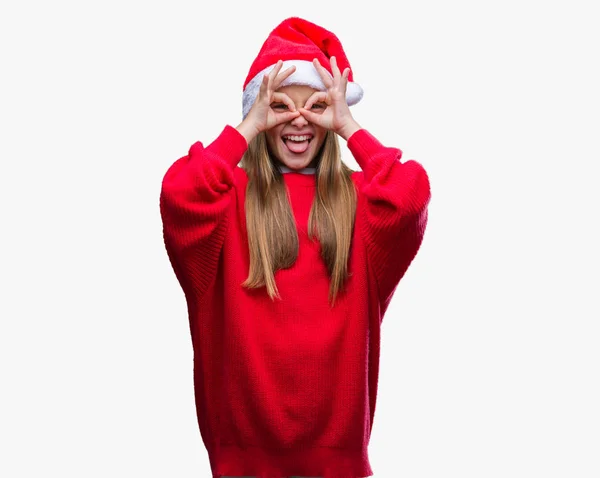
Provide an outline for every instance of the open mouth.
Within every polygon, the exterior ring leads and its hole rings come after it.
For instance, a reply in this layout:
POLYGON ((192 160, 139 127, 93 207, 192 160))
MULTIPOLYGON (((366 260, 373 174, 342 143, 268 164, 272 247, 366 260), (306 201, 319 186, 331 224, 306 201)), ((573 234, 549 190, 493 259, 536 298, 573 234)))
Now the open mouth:
POLYGON ((282 140, 286 146, 289 151, 295 154, 302 154, 308 149, 309 145, 313 138, 312 135, 286 135, 282 137, 282 140))

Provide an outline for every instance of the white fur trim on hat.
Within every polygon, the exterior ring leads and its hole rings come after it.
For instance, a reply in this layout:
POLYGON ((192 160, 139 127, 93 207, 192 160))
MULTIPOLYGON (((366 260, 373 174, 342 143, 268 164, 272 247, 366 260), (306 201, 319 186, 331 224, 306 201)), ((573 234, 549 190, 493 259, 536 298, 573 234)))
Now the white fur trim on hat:
MULTIPOLYGON (((291 85, 306 85, 320 91, 325 91, 326 89, 318 72, 310 61, 302 60, 288 60, 283 62, 280 72, 285 70, 293 65, 296 69, 293 74, 288 77, 281 83, 280 87, 291 85)), ((250 110, 258 94, 263 77, 271 71, 276 65, 271 65, 260 72, 248 83, 243 93, 243 118, 245 118, 250 110)), ((363 98, 363 91, 360 85, 355 82, 348 81, 346 92, 346 101, 349 106, 356 104, 363 98)), ((331 73, 327 73, 331 78, 331 73)))

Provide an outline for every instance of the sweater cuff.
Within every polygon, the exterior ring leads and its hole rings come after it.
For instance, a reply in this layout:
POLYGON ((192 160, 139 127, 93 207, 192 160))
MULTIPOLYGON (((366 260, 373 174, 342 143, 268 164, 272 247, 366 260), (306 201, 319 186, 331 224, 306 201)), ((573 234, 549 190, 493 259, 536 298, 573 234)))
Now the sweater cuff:
POLYGON ((248 147, 247 141, 242 134, 233 127, 229 125, 226 125, 218 137, 210 144, 206 147, 206 151, 216 155, 223 159, 226 163, 230 165, 232 169, 236 167, 241 160, 248 147))
POLYGON ((347 142, 347 146, 350 151, 363 171, 367 168, 371 158, 385 146, 381 143, 370 133, 365 129, 360 129, 351 135, 347 142))

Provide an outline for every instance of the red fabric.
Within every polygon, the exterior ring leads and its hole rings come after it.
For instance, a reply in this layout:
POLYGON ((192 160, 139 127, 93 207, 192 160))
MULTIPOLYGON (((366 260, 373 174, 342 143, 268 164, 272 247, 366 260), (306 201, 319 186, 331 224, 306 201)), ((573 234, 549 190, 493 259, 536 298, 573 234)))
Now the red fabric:
POLYGON ((315 193, 315 176, 292 172, 283 174, 297 223, 300 242, 299 257, 291 268, 274 273, 282 300, 272 302, 264 288, 248 290, 239 285, 248 277, 249 257, 244 208, 247 175, 238 165, 247 147, 244 137, 228 124, 217 138, 205 148, 199 141, 192 145, 188 154, 174 162, 163 178, 160 201, 165 247, 186 299, 194 357, 194 385, 199 428, 209 456, 213 476, 255 476, 261 478, 300 476, 332 478, 353 478, 372 476, 367 450, 375 411, 379 366, 381 321, 396 287, 420 247, 426 225, 430 192, 428 176, 422 166, 414 161, 400 162, 401 150, 382 146, 366 129, 359 130, 349 138, 348 146, 362 170, 352 174, 358 193, 357 214, 349 262, 351 277, 332 310, 328 304, 329 283, 326 267, 319 254, 319 245, 310 242, 306 231, 309 212, 315 193))
MULTIPOLYGON (((272 30, 262 46, 256 58, 252 64, 243 85, 244 90, 251 80, 265 68, 276 64, 278 60, 303 60, 311 62, 315 58, 319 59, 320 64, 332 74, 329 58, 334 55, 341 73, 346 68, 350 68, 350 64, 340 41, 334 33, 318 25, 298 17, 289 17, 272 30)), ((347 80, 353 82, 353 73, 351 69, 347 80)))

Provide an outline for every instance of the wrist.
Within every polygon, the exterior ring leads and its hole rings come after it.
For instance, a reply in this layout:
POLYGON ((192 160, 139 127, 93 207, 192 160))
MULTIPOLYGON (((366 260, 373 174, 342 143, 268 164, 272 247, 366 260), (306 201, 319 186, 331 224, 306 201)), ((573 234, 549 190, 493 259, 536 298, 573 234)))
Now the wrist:
POLYGON ((246 120, 243 120, 235 129, 247 140, 245 141, 249 144, 259 133, 254 126, 250 125, 246 120))
POLYGON ((357 131, 363 128, 355 121, 353 120, 343 127, 338 133, 339 137, 340 135, 344 140, 348 141, 349 138, 357 131))

